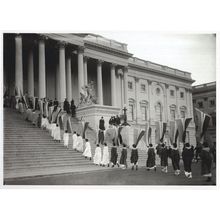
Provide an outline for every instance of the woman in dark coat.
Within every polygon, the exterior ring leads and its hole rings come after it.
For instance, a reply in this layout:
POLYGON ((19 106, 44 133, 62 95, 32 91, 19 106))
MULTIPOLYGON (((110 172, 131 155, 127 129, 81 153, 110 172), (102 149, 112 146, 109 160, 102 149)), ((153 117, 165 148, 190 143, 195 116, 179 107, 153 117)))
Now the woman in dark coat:
POLYGON ((211 181, 212 174, 211 171, 212 163, 213 159, 210 147, 209 147, 207 142, 204 142, 202 150, 200 154, 201 162, 201 174, 205 177, 207 177, 207 180, 208 182, 211 181))
POLYGON ((120 160, 120 164, 122 168, 123 169, 127 168, 127 160, 126 162, 127 158, 127 148, 125 144, 123 144, 123 148, 121 154, 120 160))
POLYGON ((181 174, 180 173, 180 165, 179 167, 180 158, 179 149, 178 151, 177 144, 175 143, 173 143, 173 148, 171 148, 171 152, 170 155, 171 153, 170 157, 171 155, 172 165, 174 170, 174 174, 177 175, 181 174))
POLYGON ((161 151, 161 162, 162 172, 168 173, 167 172, 169 171, 167 170, 168 164, 168 160, 169 150, 165 144, 162 144, 161 151))
POLYGON ((147 161, 146 162, 146 166, 148 171, 152 169, 154 169, 154 171, 156 171, 155 156, 156 156, 154 148, 152 144, 149 144, 149 148, 147 153, 148 155, 147 161))
POLYGON ((193 147, 190 146, 189 143, 186 143, 183 149, 182 156, 183 161, 184 165, 185 176, 188 178, 192 178, 192 175, 191 166, 194 155, 194 151, 193 147))
POLYGON ((113 145, 111 149, 111 156, 110 161, 112 165, 113 168, 116 164, 117 164, 119 168, 119 164, 117 160, 118 155, 117 150, 117 148, 114 142, 113 145))
POLYGON ((132 165, 132 170, 134 170, 134 166, 136 166, 136 170, 138 170, 138 149, 137 149, 135 144, 132 145, 131 156, 130 160, 132 165))

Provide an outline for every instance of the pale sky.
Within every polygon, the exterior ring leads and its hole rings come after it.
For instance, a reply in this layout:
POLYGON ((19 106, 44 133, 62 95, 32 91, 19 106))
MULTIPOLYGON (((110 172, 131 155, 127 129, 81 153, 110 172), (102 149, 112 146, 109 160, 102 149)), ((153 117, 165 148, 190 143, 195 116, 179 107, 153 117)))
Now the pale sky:
POLYGON ((150 61, 192 73, 192 78, 197 81, 192 85, 195 85, 215 81, 216 79, 216 38, 214 34, 166 34, 162 33, 140 32, 123 32, 97 31, 93 32, 107 38, 113 39, 120 42, 128 44, 128 51, 134 54, 133 56, 146 60, 150 61))

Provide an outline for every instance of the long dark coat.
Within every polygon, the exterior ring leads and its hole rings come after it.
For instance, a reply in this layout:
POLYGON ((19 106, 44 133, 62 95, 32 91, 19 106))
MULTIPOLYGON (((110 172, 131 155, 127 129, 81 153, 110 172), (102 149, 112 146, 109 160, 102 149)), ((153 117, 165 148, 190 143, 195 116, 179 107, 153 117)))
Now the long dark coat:
POLYGON ((148 157, 146 163, 146 167, 151 168, 155 166, 155 155, 156 157, 155 151, 153 147, 150 147, 148 150, 148 157))
POLYGON ((184 170, 187 172, 191 172, 191 168, 192 160, 194 156, 194 152, 193 147, 188 148, 186 147, 185 146, 182 153, 182 157, 184 165, 184 170))
POLYGON ((98 143, 101 144, 99 143, 103 144, 104 142, 104 132, 101 130, 99 130, 98 137, 98 143))
POLYGON ((117 152, 117 148, 116 147, 112 147, 111 150, 111 155, 110 162, 112 162, 115 166, 117 162, 118 153, 117 152))
POLYGON ((172 149, 171 151, 171 155, 172 165, 174 170, 180 170, 179 161, 180 163, 180 157, 179 150, 177 149, 172 149))
POLYGON ((133 150, 132 148, 131 154, 131 158, 130 159, 131 163, 132 163, 136 164, 138 161, 138 150, 139 149, 135 148, 133 150))
POLYGON ((120 164, 127 165, 127 160, 126 162, 127 158, 127 149, 125 148, 123 148, 121 154, 120 160, 120 164))
POLYGON ((104 119, 100 119, 99 122, 99 129, 101 130, 105 130, 105 123, 104 119))
POLYGON ((161 166, 168 166, 168 159, 169 151, 166 147, 162 147, 160 152, 161 162, 161 166))
POLYGON ((210 148, 205 148, 201 151, 200 155, 201 161, 201 174, 203 175, 212 173, 211 172, 212 163, 213 159, 211 153, 209 149, 210 148))

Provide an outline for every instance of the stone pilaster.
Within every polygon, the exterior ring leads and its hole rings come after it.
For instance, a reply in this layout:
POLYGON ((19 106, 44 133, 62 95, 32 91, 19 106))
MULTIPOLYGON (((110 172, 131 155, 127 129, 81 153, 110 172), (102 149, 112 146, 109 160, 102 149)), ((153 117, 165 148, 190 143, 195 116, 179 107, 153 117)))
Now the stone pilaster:
POLYGON ((57 61, 56 70, 56 99, 59 100, 60 100, 60 81, 59 66, 59 61, 57 61))
POLYGON ((79 47, 78 52, 78 98, 80 101, 80 93, 82 93, 83 95, 84 92, 82 88, 83 88, 84 84, 84 73, 83 64, 84 66, 83 61, 84 63, 83 59, 84 47, 79 47))
POLYGON ((151 80, 147 80, 148 82, 148 93, 149 107, 148 106, 149 110, 149 119, 150 125, 153 120, 153 117, 154 113, 153 115, 153 110, 152 95, 152 81, 151 80))
POLYGON ((34 97, 34 61, 33 52, 33 48, 32 46, 29 50, 28 57, 28 95, 34 97))
POLYGON ((84 85, 88 85, 88 77, 87 64, 89 58, 88 57, 84 57, 84 85))
POLYGON ((126 66, 124 69, 124 103, 127 107, 128 105, 128 97, 127 93, 128 89, 128 69, 126 66))
POLYGON ((71 69, 71 57, 70 54, 67 58, 66 63, 66 79, 67 91, 66 89, 67 93, 67 100, 70 102, 72 99, 72 84, 71 69))
POLYGON ((62 103, 63 103, 66 97, 66 76, 65 59, 65 44, 61 42, 59 44, 59 71, 60 87, 60 100, 58 100, 62 103))
POLYGON ((115 66, 116 66, 115 64, 111 64, 111 102, 112 106, 116 106, 117 105, 116 102, 116 85, 115 66))
POLYGON ((21 35, 17 35, 15 38, 15 86, 17 90, 19 97, 23 92, 23 68, 22 51, 22 37, 21 35))
POLYGON ((136 123, 138 123, 142 120, 141 117, 141 111, 140 106, 139 93, 140 89, 139 82, 139 78, 137 77, 135 77, 135 89, 136 105, 136 118, 135 116, 136 120, 136 123))
POLYGON ((38 46, 39 48, 39 79, 38 83, 39 89, 39 98, 45 98, 46 96, 46 79, 45 56, 45 40, 42 36, 39 40, 38 46))
POLYGON ((102 77, 102 65, 103 61, 99 60, 98 59, 97 68, 97 89, 98 99, 98 103, 99 105, 103 105, 103 92, 102 77))
POLYGON ((180 108, 179 103, 179 87, 177 86, 175 86, 176 90, 176 118, 179 118, 180 116, 180 111, 179 106, 180 108))
POLYGON ((169 108, 168 104, 169 94, 169 85, 167 84, 165 84, 164 99, 165 102, 164 106, 165 104, 164 108, 165 118, 165 122, 168 122, 169 120, 169 108))

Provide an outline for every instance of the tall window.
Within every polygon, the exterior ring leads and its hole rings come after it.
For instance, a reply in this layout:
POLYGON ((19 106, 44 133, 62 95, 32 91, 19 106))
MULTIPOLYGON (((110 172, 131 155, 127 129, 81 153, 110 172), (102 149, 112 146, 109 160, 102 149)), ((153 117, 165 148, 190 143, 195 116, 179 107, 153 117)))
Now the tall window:
POLYGON ((175 119, 175 109, 171 109, 170 112, 171 117, 171 121, 174 121, 175 119))
POLYGON ((173 97, 174 97, 174 90, 170 90, 170 96, 173 97))
POLYGON ((133 89, 133 83, 130 81, 128 81, 128 89, 131 90, 133 89))
POLYGON ((141 92, 146 92, 146 88, 145 84, 141 84, 141 92))
POLYGON ((180 109, 180 117, 182 118, 186 118, 186 114, 187 110, 185 106, 181 106, 180 109))
POLYGON ((141 112, 142 120, 146 121, 147 119, 147 110, 146 106, 141 106, 141 112))
POLYGON ((216 106, 215 105, 215 100, 210 100, 210 107, 216 106))
POLYGON ((162 108, 160 103, 156 103, 158 104, 155 106, 155 120, 158 121, 162 121, 162 108))
POLYGON ((128 120, 133 121, 134 119, 134 104, 130 103, 129 102, 128 116, 128 120))
POLYGON ((184 92, 180 92, 180 98, 184 98, 184 92))
POLYGON ((199 103, 198 101, 198 106, 199 108, 203 108, 203 102, 201 100, 199 103))

